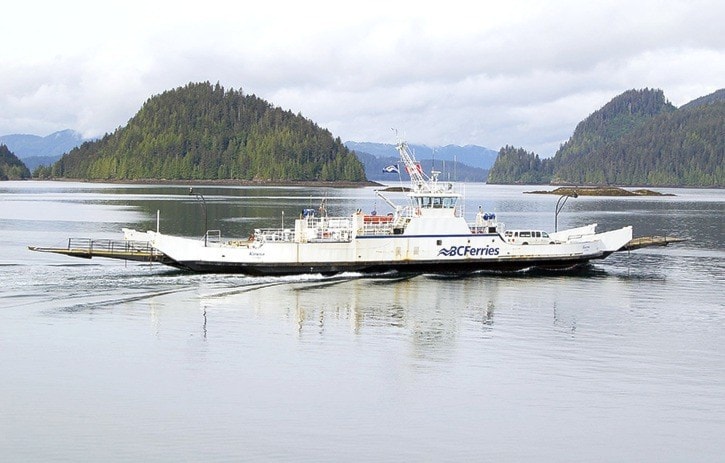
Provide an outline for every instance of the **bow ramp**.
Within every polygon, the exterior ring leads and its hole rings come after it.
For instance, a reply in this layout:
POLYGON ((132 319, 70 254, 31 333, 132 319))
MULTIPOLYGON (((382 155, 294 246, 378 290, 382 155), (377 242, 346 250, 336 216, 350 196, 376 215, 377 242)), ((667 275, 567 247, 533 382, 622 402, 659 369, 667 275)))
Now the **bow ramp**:
POLYGON ((125 260, 147 262, 156 262, 168 264, 170 260, 164 254, 153 247, 148 241, 132 240, 91 239, 89 238, 69 238, 66 247, 51 247, 31 246, 27 247, 32 251, 60 254, 75 257, 89 259, 93 257, 98 257, 125 260))

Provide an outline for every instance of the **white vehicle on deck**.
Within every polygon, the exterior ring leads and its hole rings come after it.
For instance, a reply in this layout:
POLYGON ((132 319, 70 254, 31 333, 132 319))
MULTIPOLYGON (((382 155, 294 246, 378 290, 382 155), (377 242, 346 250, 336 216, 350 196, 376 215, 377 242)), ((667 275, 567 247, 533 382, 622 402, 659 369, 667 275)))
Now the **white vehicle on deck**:
POLYGON ((547 232, 539 230, 505 230, 504 236, 507 242, 513 244, 525 245, 536 244, 554 244, 558 243, 547 232))

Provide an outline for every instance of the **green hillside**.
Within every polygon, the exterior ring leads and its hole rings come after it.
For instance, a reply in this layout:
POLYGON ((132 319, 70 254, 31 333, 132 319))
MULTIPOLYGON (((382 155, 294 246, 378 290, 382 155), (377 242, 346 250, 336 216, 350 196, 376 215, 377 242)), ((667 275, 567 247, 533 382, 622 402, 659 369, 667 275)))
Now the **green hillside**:
POLYGON ((720 91, 677 109, 667 102, 661 90, 629 90, 618 96, 580 123, 572 136, 557 152, 553 158, 540 160, 534 153, 522 153, 511 157, 510 146, 502 150, 489 176, 489 183, 539 183, 636 186, 640 185, 669 186, 725 187, 724 157, 725 149, 725 102, 720 91))
POLYGON ((667 113, 648 121, 621 137, 598 148, 595 152, 560 167, 556 172, 558 182, 581 184, 608 184, 632 186, 642 185, 665 186, 725 187, 725 102, 721 102, 667 113))
POLYGON ((10 151, 6 145, 0 143, 0 180, 17 180, 30 178, 30 172, 23 162, 10 151))
POLYGON ((212 86, 209 82, 189 84, 148 99, 136 115, 124 126, 96 141, 87 142, 69 152, 53 165, 50 173, 53 177, 132 180, 141 179, 226 179, 274 181, 365 181, 364 169, 354 154, 329 132, 307 119, 276 107, 253 95, 244 95, 241 90, 226 90, 218 84, 212 86))
POLYGON ((620 138, 646 123, 650 119, 658 115, 677 110, 674 106, 667 102, 661 90, 629 90, 616 97, 578 124, 571 138, 561 146, 554 157, 555 168, 563 166, 575 159, 585 158, 595 153, 604 145, 620 138))
POLYGON ((541 160, 537 154, 527 151, 522 148, 516 148, 512 146, 504 146, 499 152, 498 157, 489 173, 487 183, 496 184, 544 184, 549 183, 551 179, 553 163, 548 159, 541 160))

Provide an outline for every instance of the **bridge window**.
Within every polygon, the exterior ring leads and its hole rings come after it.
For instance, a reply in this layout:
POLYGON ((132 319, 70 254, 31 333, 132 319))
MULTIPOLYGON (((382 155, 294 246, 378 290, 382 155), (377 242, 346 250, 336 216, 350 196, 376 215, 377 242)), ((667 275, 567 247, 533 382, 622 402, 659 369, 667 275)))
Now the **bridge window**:
POLYGON ((456 197, 442 197, 438 196, 426 197, 421 196, 415 198, 418 207, 426 209, 431 208, 443 208, 450 209, 455 208, 457 199, 456 197))
POLYGON ((423 208, 430 208, 431 206, 431 198, 429 197, 417 197, 416 200, 418 207, 423 208))

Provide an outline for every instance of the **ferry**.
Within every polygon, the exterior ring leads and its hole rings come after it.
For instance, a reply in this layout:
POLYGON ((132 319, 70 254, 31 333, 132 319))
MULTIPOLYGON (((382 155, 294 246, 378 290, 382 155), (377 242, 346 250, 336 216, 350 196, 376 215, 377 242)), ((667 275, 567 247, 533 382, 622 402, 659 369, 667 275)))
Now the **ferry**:
MULTIPOLYGON (((290 228, 259 228, 246 239, 223 239, 219 231, 207 231, 202 239, 174 236, 154 231, 123 229, 125 241, 129 243, 142 243, 148 251, 138 256, 153 255, 155 260, 174 267, 194 272, 235 273, 254 275, 320 274, 329 275, 345 272, 371 273, 402 272, 435 273, 440 274, 485 271, 506 272, 530 269, 568 269, 625 249, 632 239, 632 226, 601 233, 596 232, 597 224, 551 233, 533 231, 535 239, 527 238, 524 232, 507 233, 495 214, 479 210, 472 222, 467 221, 463 213, 462 196, 451 182, 439 181, 439 171, 424 172, 406 143, 400 142, 396 145, 402 164, 410 178, 407 204, 396 205, 380 192, 376 193, 391 206, 393 212, 386 215, 367 215, 358 210, 346 216, 329 216, 324 207, 304 210, 290 228)), ((107 252, 103 257, 114 257, 107 252)))

